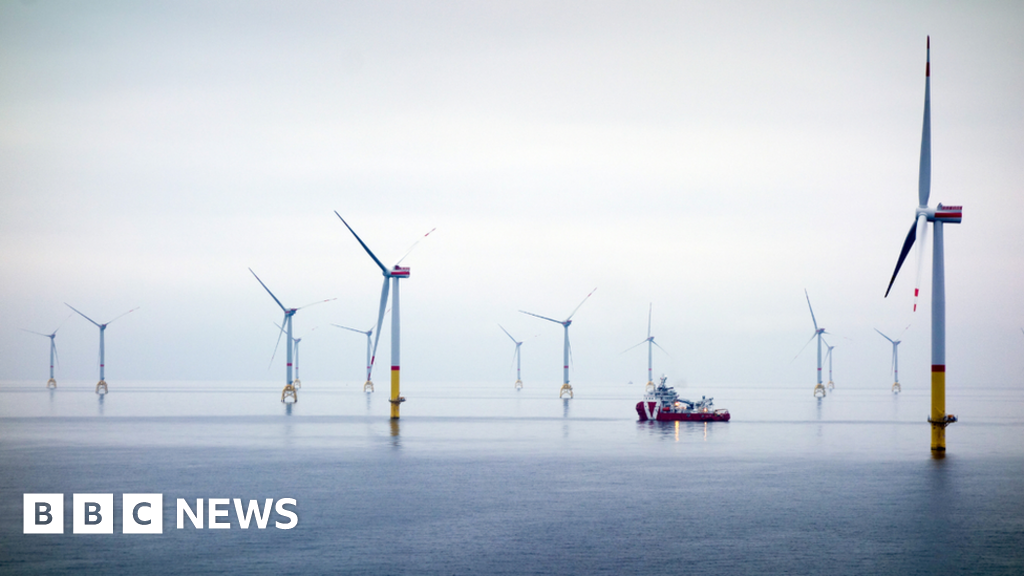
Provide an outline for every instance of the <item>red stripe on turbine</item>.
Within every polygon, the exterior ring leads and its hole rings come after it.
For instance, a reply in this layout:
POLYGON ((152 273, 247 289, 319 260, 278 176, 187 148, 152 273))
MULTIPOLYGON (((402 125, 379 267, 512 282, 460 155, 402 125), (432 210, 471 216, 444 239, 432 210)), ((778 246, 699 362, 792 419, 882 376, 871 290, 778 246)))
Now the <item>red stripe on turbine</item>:
POLYGON ((396 365, 394 365, 391 367, 392 371, 399 371, 400 369, 400 367, 396 365))
POLYGON ((945 365, 932 365, 932 372, 940 372, 944 373, 945 371, 945 365))

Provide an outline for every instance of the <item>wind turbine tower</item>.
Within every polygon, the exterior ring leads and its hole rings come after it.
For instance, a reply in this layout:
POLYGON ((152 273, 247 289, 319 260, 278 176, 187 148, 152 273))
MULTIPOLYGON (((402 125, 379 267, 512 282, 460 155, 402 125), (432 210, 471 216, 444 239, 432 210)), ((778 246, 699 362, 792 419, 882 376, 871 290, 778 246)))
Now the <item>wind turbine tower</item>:
POLYGON ((655 385, 653 382, 652 357, 653 346, 656 346, 663 351, 665 350, 653 340, 654 338, 651 334, 651 325, 652 303, 649 306, 648 338, 624 351, 623 353, 643 344, 648 343, 648 381, 645 386, 645 391, 651 391, 655 390, 655 385))
MULTIPOLYGON (((341 216, 335 210, 335 213, 381 270, 384 277, 377 326, 377 332, 370 361, 371 367, 375 361, 375 354, 380 334, 381 325, 385 314, 390 285, 393 283, 391 341, 391 394, 389 400, 391 404, 390 417, 394 420, 400 419, 400 404, 406 400, 400 394, 400 301, 399 280, 410 277, 410 268, 398 266, 419 242, 418 240, 390 270, 385 266, 381 262, 341 216)), ((423 236, 429 236, 433 229, 423 236)))
POLYGON ((292 378, 293 366, 293 333, 292 318, 298 310, 317 304, 331 301, 337 298, 332 298, 316 302, 297 308, 287 308, 281 302, 269 289, 255 273, 250 267, 249 270, 283 311, 284 315, 274 353, 276 356, 276 349, 279 344, 282 333, 287 332, 288 342, 286 346, 287 353, 286 356, 286 384, 282 392, 281 401, 285 402, 289 397, 293 402, 297 402, 296 381, 292 378))
POLYGON ((828 381, 826 387, 828 391, 834 391, 834 385, 832 373, 832 352, 835 347, 836 346, 830 345, 829 346, 826 340, 822 339, 827 348, 826 357, 828 361, 828 371, 829 369, 828 381))
POLYGON ((65 303, 68 307, 99 328, 99 376, 100 378, 95 390, 97 394, 106 394, 108 391, 108 386, 105 380, 105 341, 104 337, 107 326, 116 320, 138 309, 138 307, 134 308, 111 320, 103 324, 98 323, 86 316, 81 312, 65 303))
POLYGON ((826 390, 822 383, 822 349, 821 347, 823 334, 827 334, 824 328, 818 328, 809 297, 805 288, 805 297, 806 297, 814 325, 815 331, 811 339, 817 338, 817 382, 813 392, 815 397, 825 397, 826 390))
POLYGON ((932 323, 931 362, 931 411, 928 420, 931 425, 931 450, 938 456, 945 451, 945 427, 957 421, 956 416, 945 413, 945 300, 944 277, 944 223, 959 224, 962 219, 962 206, 943 206, 940 202, 935 209, 928 207, 930 191, 931 163, 930 112, 930 36, 927 42, 925 96, 919 176, 919 204, 915 213, 915 220, 904 242, 892 277, 886 292, 887 296, 908 253, 919 236, 917 255, 918 259, 917 276, 914 293, 914 311, 916 311, 921 282, 921 276, 928 222, 933 224, 934 235, 933 246, 931 319, 932 323))
POLYGON ((43 336, 50 339, 50 356, 49 379, 47 382, 47 389, 55 389, 57 385, 54 374, 54 364, 57 357, 57 352, 55 342, 55 335, 60 328, 67 319, 66 317, 65 320, 50 334, 45 334, 28 330, 22 329, 23 331, 43 336))
POLYGON ((521 313, 533 316, 562 325, 564 329, 563 362, 563 384, 560 389, 559 394, 560 399, 567 393, 571 399, 573 395, 572 387, 569 384, 569 364, 571 353, 571 348, 568 333, 568 329, 572 322, 572 318, 585 301, 597 290, 596 286, 583 300, 565 320, 561 321, 520 310, 521 313))
POLYGON ((892 371, 894 375, 894 383, 892 386, 892 391, 895 395, 902 391, 898 379, 898 346, 901 342, 901 340, 893 340, 877 329, 875 329, 876 331, 892 344, 892 371))
POLYGON ((515 345, 514 359, 516 363, 516 375, 517 379, 514 385, 516 390, 521 390, 523 386, 521 379, 521 363, 520 348, 523 343, 522 341, 518 341, 506 330, 499 324, 499 328, 512 340, 515 345))

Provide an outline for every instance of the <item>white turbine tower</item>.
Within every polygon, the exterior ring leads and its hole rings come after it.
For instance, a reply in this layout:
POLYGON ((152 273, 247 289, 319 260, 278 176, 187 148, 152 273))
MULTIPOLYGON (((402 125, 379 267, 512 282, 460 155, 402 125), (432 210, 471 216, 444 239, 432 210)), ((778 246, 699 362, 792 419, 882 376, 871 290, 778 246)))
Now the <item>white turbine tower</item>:
POLYGON ((928 419, 931 425, 931 449, 936 453, 945 453, 945 427, 957 421, 956 417, 945 412, 945 302, 944 275, 944 242, 943 223, 959 224, 962 219, 962 206, 943 206, 940 202, 935 209, 929 208, 931 166, 930 109, 930 36, 927 43, 925 98, 919 176, 919 204, 915 213, 915 220, 904 242, 893 274, 886 292, 887 296, 906 257, 915 241, 919 240, 917 253, 918 259, 917 275, 914 293, 914 312, 917 307, 928 222, 932 222, 934 230, 932 276, 932 300, 931 393, 932 399, 931 412, 928 419))
POLYGON ((332 298, 315 302, 298 308, 287 308, 281 302, 269 289, 255 273, 250 267, 249 269, 252 274, 284 312, 284 318, 280 328, 281 328, 271 361, 272 363, 283 332, 287 332, 288 340, 286 347, 287 353, 286 384, 282 392, 281 401, 285 403, 287 398, 291 398, 293 402, 297 402, 297 396, 295 382, 292 377, 293 367, 293 333, 292 318, 298 310, 317 304, 335 300, 337 298, 332 298))
POLYGON ((97 394, 106 394, 108 391, 108 387, 105 381, 105 331, 108 325, 120 318, 138 309, 138 306, 105 323, 100 324, 91 319, 70 305, 65 303, 68 307, 99 328, 99 375, 100 379, 95 390, 97 394))
POLYGON ((70 315, 50 334, 45 334, 33 331, 22 329, 23 331, 46 337, 50 339, 50 358, 49 379, 47 383, 47 389, 55 389, 57 386, 54 373, 54 364, 57 359, 57 351, 55 343, 55 336, 57 332, 71 315, 70 315))
POLYGON ((648 343, 648 381, 644 389, 652 391, 656 388, 653 382, 653 371, 652 366, 653 346, 656 346, 667 354, 667 351, 655 342, 654 338, 651 334, 651 322, 653 305, 652 302, 649 306, 649 317, 647 337, 645 340, 627 349, 624 353, 645 343, 648 343))
POLYGON ((515 345, 514 358, 516 365, 516 375, 517 379, 514 385, 516 390, 522 389, 523 385, 521 378, 521 363, 520 348, 524 341, 518 341, 506 330, 499 324, 499 328, 512 340, 515 345))
POLYGON ((572 322, 572 318, 585 301, 597 290, 596 286, 583 300, 565 320, 561 321, 520 310, 521 313, 533 316, 562 325, 564 329, 563 362, 563 384, 559 392, 559 398, 563 397, 563 394, 568 393, 571 399, 573 395, 572 387, 569 384, 569 363, 571 352, 571 348, 568 335, 568 329, 572 322))
POLYGON ((894 383, 892 386, 892 391, 895 395, 902 391, 898 378, 898 345, 902 342, 899 339, 893 340, 876 328, 876 331, 892 344, 892 355, 891 368, 894 375, 894 383))
POLYGON ((835 346, 828 344, 822 337, 822 342, 827 346, 826 358, 828 361, 828 381, 826 385, 827 390, 831 391, 834 389, 834 385, 832 373, 832 352, 835 346))
MULTIPOLYGON (((418 240, 395 265, 391 270, 384 266, 368 247, 340 215, 335 210, 335 213, 381 270, 384 276, 379 313, 373 350, 370 361, 371 368, 375 361, 375 355, 380 333, 381 325, 385 314, 390 285, 393 281, 391 341, 391 394, 389 400, 391 404, 390 417, 395 420, 400 419, 400 404, 406 400, 400 394, 400 301, 399 280, 410 276, 410 268, 398 266, 419 242, 418 240)), ((428 236, 436 229, 432 229, 423 236, 428 236)))
POLYGON ((363 386, 363 392, 373 392, 372 371, 372 335, 374 331, 374 327, 372 327, 368 330, 365 331, 341 325, 331 324, 336 327, 341 328, 365 335, 367 339, 366 362, 366 369, 367 373, 366 377, 366 381, 363 386))
POLYGON ((824 328, 818 328, 809 297, 805 288, 805 297, 806 297, 814 325, 815 331, 808 343, 817 337, 817 382, 813 392, 815 397, 825 397, 826 390, 822 383, 822 351, 821 347, 822 341, 822 335, 827 333, 824 328))

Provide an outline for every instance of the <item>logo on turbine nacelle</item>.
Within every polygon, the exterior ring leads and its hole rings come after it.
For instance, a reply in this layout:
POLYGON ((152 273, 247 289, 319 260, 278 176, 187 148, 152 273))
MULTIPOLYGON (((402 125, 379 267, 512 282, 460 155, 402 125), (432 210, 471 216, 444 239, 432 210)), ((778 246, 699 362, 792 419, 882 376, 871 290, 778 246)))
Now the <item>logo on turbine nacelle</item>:
POLYGON ((406 277, 410 277, 410 267, 402 267, 395 265, 390 276, 406 277))

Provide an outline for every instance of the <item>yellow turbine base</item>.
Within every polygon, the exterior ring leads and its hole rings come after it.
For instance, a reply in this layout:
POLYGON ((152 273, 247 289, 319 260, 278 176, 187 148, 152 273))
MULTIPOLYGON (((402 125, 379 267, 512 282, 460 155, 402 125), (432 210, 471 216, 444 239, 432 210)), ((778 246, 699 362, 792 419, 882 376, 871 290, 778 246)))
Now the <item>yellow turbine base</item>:
POLYGON ((363 387, 363 391, 366 392, 374 392, 374 389, 373 382, 369 380, 368 380, 364 383, 363 387))
POLYGON ((645 386, 645 392, 649 391, 653 391, 656 389, 655 385, 652 381, 648 381, 645 386))
POLYGON ((521 380, 517 380, 514 385, 515 389, 518 390, 522 389, 523 388, 523 384, 521 380))
POLYGON ((297 403, 297 392, 295 388, 292 384, 287 384, 284 388, 282 392, 281 401, 282 403, 286 402, 286 399, 290 397, 293 402, 297 403))
POLYGON ((826 397, 826 389, 821 383, 817 383, 815 387, 813 393, 814 397, 826 397))
POLYGON ((300 389, 301 387, 301 383, 299 379, 297 378, 293 381, 293 385, 295 389, 300 389))
POLYGON ((57 384, 55 379, 52 378, 48 380, 47 384, 47 388, 49 389, 53 389, 57 388, 57 384))
POLYGON ((928 420, 931 425, 931 451, 936 452, 942 452, 946 451, 945 434, 945 429, 948 425, 957 422, 956 416, 945 413, 945 366, 933 366, 932 377, 932 410, 928 420))
POLYGON ((559 398, 562 398, 565 393, 568 393, 569 398, 573 398, 573 391, 571 386, 567 383, 564 383, 560 389, 559 394, 559 398))
POLYGON ((892 393, 897 394, 901 392, 901 388, 899 383, 895 382, 892 387, 892 393))
POLYGON ((393 368, 391 372, 391 396, 388 401, 391 403, 390 414, 391 419, 400 419, 400 404, 405 401, 405 398, 400 396, 400 370, 393 368))
POLYGON ((827 384, 827 390, 830 391, 834 390, 834 386, 835 388, 833 381, 830 380, 827 384))
POLYGON ((107 384, 104 380, 100 380, 97 384, 96 389, 96 394, 104 394, 108 393, 108 388, 107 384))

